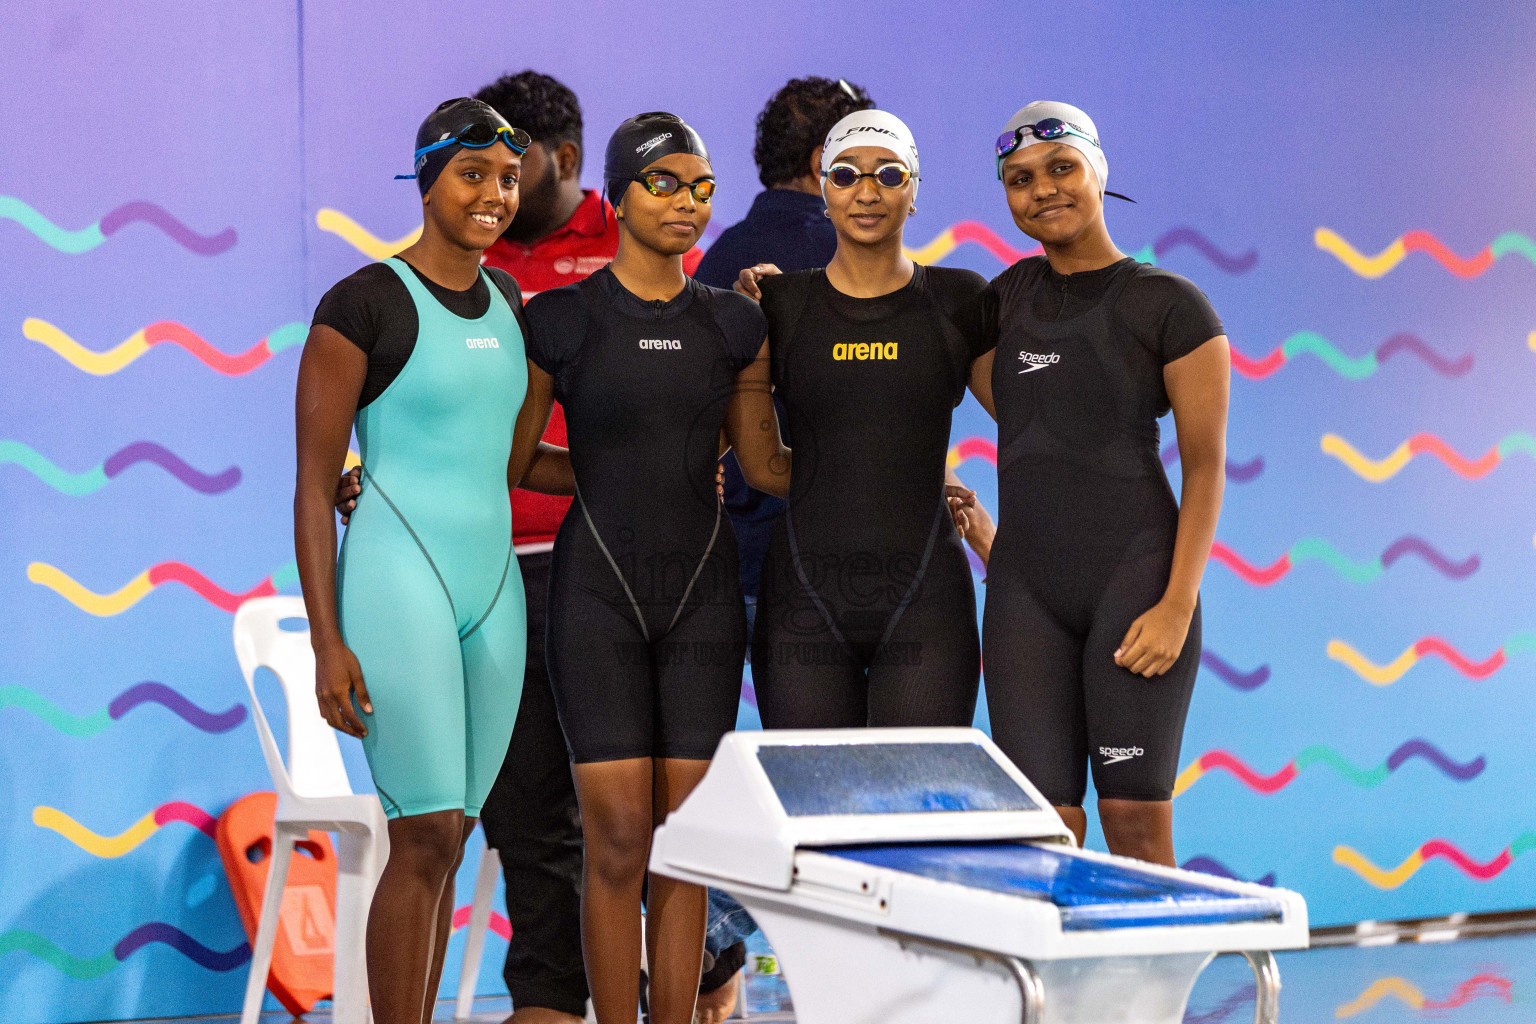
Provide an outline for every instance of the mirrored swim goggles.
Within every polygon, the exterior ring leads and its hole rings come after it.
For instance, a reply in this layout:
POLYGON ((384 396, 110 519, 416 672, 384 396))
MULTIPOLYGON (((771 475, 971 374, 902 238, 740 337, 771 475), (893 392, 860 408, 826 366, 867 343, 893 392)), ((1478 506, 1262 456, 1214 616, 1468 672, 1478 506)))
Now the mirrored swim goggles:
POLYGON ((684 182, 677 175, 662 171, 654 171, 634 176, 631 180, 642 185, 649 193, 656 196, 667 197, 674 195, 679 189, 687 188, 697 201, 706 203, 710 201, 716 189, 716 180, 711 177, 704 177, 691 182, 684 182))
POLYGON ((839 190, 853 187, 860 180, 866 178, 874 179, 882 188, 894 189, 902 187, 915 177, 908 168, 896 161, 882 166, 874 172, 859 172, 857 168, 847 163, 836 163, 821 175, 839 190))
POLYGON ((532 142, 531 136, 524 130, 507 126, 494 126, 481 121, 467 126, 452 136, 416 150, 413 156, 415 161, 434 151, 456 144, 468 148, 487 148, 500 139, 517 155, 525 155, 532 142))
MULTIPOLYGON (((1003 159, 1019 148, 1026 134, 1043 141, 1052 141, 1069 135, 1085 140, 1096 148, 1102 148, 1098 140, 1078 127, 1058 118, 1046 118, 1034 123, 1022 125, 1011 131, 1001 134, 997 139, 995 145, 998 179, 1002 178, 1001 168, 1003 159)), ((1104 194, 1130 202, 1136 201, 1118 193, 1105 190, 1104 194)))

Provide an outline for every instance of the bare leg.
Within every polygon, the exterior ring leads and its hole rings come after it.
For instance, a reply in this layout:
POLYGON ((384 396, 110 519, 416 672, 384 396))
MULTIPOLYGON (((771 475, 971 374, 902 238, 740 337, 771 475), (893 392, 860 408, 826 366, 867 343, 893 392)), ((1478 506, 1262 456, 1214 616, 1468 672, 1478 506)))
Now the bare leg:
POLYGON ((367 934, 367 956, 370 997, 375 1024, 421 1024, 431 968, 439 899, 461 850, 464 818, 461 811, 443 811, 397 818, 389 822, 390 855, 375 892, 370 911, 367 934))
MULTIPOLYGON (((1059 806, 1054 808, 1075 837, 1080 848, 1084 845, 1087 828, 1086 811, 1080 806, 1067 807, 1059 806)), ((1099 807, 1103 807, 1102 801, 1099 807)))
MULTIPOLYGON (((707 889, 652 873, 649 880, 647 927, 647 948, 650 971, 650 1007, 652 1024, 692 1024, 698 992, 707 919, 707 889)), ((671 811, 676 809, 702 778, 710 762, 704 760, 660 759, 654 761, 654 823, 660 825, 671 811)))
POLYGON ((1172 801, 1141 801, 1117 799, 1101 799, 1098 804, 1100 819, 1110 851, 1116 854, 1168 866, 1176 866, 1172 834, 1172 801))
POLYGON ((478 822, 477 818, 464 818, 461 839, 457 855, 444 883, 439 899, 429 973, 424 1002, 421 1024, 432 1024, 433 1013, 441 983, 441 977, 451 930, 455 899, 455 878, 463 859, 464 847, 478 822))
POLYGON ((634 1024, 638 1013, 638 981, 640 974, 640 908, 652 830, 652 761, 649 757, 573 765, 573 773, 583 822, 584 854, 581 908, 583 954, 595 1013, 600 1024, 634 1024))

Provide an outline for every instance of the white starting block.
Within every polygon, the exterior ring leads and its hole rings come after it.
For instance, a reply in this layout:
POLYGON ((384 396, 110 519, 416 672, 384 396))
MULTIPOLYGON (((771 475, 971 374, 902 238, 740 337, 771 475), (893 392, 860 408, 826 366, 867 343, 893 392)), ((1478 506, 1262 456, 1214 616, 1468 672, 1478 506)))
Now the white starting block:
POLYGON ((732 733, 723 739, 702 783, 656 832, 649 868, 661 874, 726 890, 751 912, 777 953, 801 1024, 1178 1024, 1197 976, 1218 952, 1243 953, 1256 974, 1258 1024, 1278 1021, 1279 977, 1271 951, 1308 946, 1307 907, 1299 894, 1077 849, 1063 822, 1028 780, 983 733, 970 728, 832 730, 732 733))

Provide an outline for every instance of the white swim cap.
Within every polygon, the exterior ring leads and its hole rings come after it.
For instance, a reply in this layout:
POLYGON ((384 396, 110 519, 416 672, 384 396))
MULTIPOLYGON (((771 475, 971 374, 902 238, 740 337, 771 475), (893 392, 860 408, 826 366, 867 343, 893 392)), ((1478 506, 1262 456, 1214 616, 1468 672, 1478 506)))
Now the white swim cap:
MULTIPOLYGON (((1057 137, 1043 139, 1026 131, 1016 147, 1020 149, 1046 142, 1066 145, 1082 152, 1097 175, 1101 193, 1107 191, 1107 161, 1100 145, 1098 132, 1091 118, 1081 109, 1066 103, 1051 101, 1033 101, 1017 111, 1008 121, 999 140, 999 149, 1021 126, 1037 124, 1045 119, 1056 119, 1064 123, 1067 130, 1057 137)), ((1000 178, 1002 160, 1006 153, 998 156, 998 170, 1000 178)))
POLYGON ((918 152, 912 132, 899 118, 885 111, 870 109, 853 112, 837 122, 828 133, 823 144, 820 169, 825 174, 843 151, 862 145, 889 149, 908 169, 914 178, 914 197, 919 168, 918 152))

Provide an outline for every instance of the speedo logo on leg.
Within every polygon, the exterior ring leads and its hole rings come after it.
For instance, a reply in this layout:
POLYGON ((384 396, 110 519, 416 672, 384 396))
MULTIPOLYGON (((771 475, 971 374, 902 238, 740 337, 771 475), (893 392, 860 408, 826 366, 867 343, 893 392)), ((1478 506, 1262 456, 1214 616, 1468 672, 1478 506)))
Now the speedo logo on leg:
POLYGON ((1025 364, 1025 368, 1019 371, 1020 374, 1028 373, 1046 368, 1060 361, 1060 357, 1058 353, 1053 352, 1047 355, 1020 351, 1018 358, 1025 364))
POLYGON ((471 349, 499 349, 499 340, 495 337, 482 337, 478 338, 466 338, 465 341, 467 347, 471 349))
POLYGON ((639 348, 650 350, 681 350, 681 340, 673 339, 640 339, 638 343, 639 348))
POLYGON ((896 360, 898 356, 898 342, 886 343, 840 343, 833 346, 833 357, 834 361, 857 360, 896 360))
POLYGON ((1098 753, 1106 759, 1101 763, 1105 766, 1144 755, 1144 750, 1139 747, 1100 747, 1098 753))

